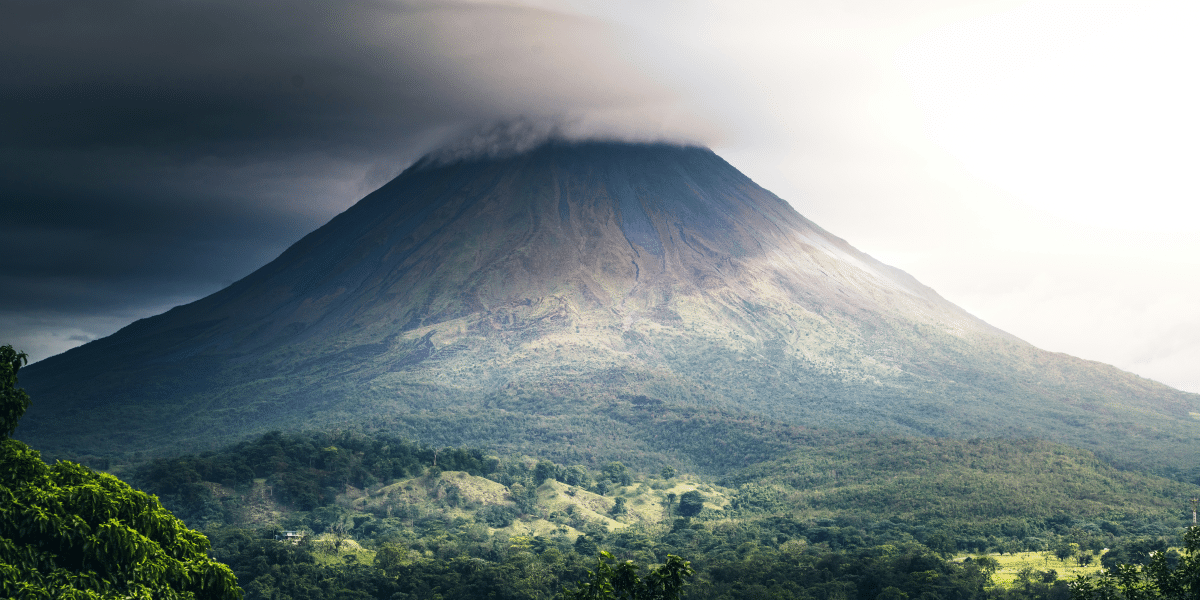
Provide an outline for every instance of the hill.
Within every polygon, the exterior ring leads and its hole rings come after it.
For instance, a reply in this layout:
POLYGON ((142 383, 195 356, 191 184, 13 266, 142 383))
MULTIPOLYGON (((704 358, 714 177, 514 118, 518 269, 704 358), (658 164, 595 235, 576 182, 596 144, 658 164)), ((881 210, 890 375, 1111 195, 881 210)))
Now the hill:
POLYGON ((885 580, 905 582, 916 592, 931 584, 945 594, 947 581, 927 576, 936 569, 945 577, 969 577, 959 597, 1043 598, 1066 565, 1050 556, 1075 556, 1070 565, 1095 564, 1106 547, 1133 558, 1175 543, 1189 521, 1181 510, 1198 488, 1161 478, 1118 472, 1085 452, 1037 441, 876 438, 830 433, 826 443, 752 468, 721 483, 668 469, 648 475, 612 462, 596 469, 526 457, 496 457, 468 449, 434 449, 395 439, 324 433, 268 435, 215 452, 155 461, 136 470, 135 479, 196 526, 205 526, 219 558, 230 563, 252 597, 271 597, 275 588, 294 596, 315 594, 300 589, 334 583, 385 598, 396 588, 423 598, 443 590, 447 597, 473 597, 463 586, 513 590, 512 597, 547 596, 580 577, 599 548, 642 564, 662 563, 670 553, 689 559, 698 571, 691 597, 744 597, 748 594, 813 597, 832 581, 859 585, 856 597, 877 598, 885 580), (982 589, 989 576, 980 560, 945 562, 945 557, 961 552, 1004 554, 1002 565, 1021 563, 1029 569, 996 574, 1012 589, 982 589), (282 528, 302 533, 298 546, 274 540, 282 528), (693 517, 683 510, 687 494, 698 494, 703 505, 693 517), (319 491, 311 496, 292 493, 297 484, 319 491))
POLYGON ((938 529, 947 528, 976 535, 1024 538, 1045 530, 1064 532, 1072 528, 1087 530, 1087 536, 1103 536, 1151 527, 1144 534, 1156 532, 1154 526, 1181 527, 1190 522, 1189 501, 1199 490, 1196 485, 1117 469, 1097 459, 1091 452, 1038 440, 893 438, 848 436, 840 440, 811 445, 780 458, 744 469, 724 482, 746 490, 742 504, 749 510, 789 506, 813 515, 876 517, 938 529))
POLYGON ((654 436, 699 437, 710 419, 727 418, 752 436, 757 423, 940 437, 1039 437, 1090 449, 1112 462, 1192 480, 1200 474, 1192 459, 1200 449, 1200 398, 1098 363, 1039 350, 971 316, 900 270, 884 265, 816 225, 706 149, 653 144, 553 142, 519 155, 417 164, 244 279, 206 298, 130 325, 115 334, 30 366, 22 381, 36 399, 16 435, 51 452, 128 456, 208 448, 264 431, 336 428, 390 431, 439 445, 484 440, 500 450, 595 456, 598 448, 652 446, 654 436))
POLYGON ((132 481, 163 498, 163 503, 195 526, 307 527, 319 534, 340 521, 367 532, 362 523, 374 519, 377 527, 394 516, 404 522, 427 519, 485 524, 489 535, 566 535, 572 540, 584 531, 614 532, 629 527, 657 536, 669 532, 674 508, 667 496, 700 489, 705 501, 704 519, 789 527, 814 530, 813 544, 831 535, 830 524, 857 530, 860 537, 880 528, 923 538, 928 531, 953 535, 959 551, 999 548, 1006 539, 1018 548, 1041 549, 1061 537, 1101 549, 1126 536, 1169 536, 1190 523, 1189 502, 1200 487, 1154 476, 1118 471, 1087 452, 1037 440, 890 438, 830 433, 802 450, 743 470, 720 481, 672 469, 652 473, 638 472, 614 461, 599 468, 558 464, 540 458, 489 456, 480 450, 424 447, 398 438, 326 433, 270 434, 214 452, 153 461, 134 470, 132 481), (614 511, 618 497, 624 509, 614 511))

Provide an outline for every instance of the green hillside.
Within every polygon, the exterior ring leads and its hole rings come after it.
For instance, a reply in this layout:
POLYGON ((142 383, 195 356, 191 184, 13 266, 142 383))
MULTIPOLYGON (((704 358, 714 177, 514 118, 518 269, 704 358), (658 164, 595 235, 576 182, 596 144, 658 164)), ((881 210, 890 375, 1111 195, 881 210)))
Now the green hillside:
POLYGON ((431 447, 397 438, 344 432, 267 435, 214 452, 150 461, 128 471, 132 480, 213 539, 216 556, 233 567, 250 598, 325 594, 354 589, 382 599, 398 592, 420 597, 468 598, 484 589, 505 591, 499 597, 548 597, 579 579, 601 548, 642 565, 662 564, 669 553, 685 557, 698 569, 688 598, 791 597, 816 599, 837 588, 851 597, 876 598, 888 586, 918 596, 926 591, 963 598, 1040 598, 1067 590, 1051 571, 1068 569, 1053 555, 1067 549, 1072 564, 1096 564, 1107 547, 1136 559, 1140 549, 1177 546, 1189 500, 1200 489, 1170 480, 1116 470, 1085 451, 1038 441, 885 438, 835 432, 796 430, 790 443, 800 448, 718 480, 662 465, 634 469, 615 461, 566 464, 524 456, 498 456, 476 449, 431 447), (986 561, 961 561, 963 553, 1023 553, 1020 558, 1035 567, 995 576, 1006 585, 991 583, 986 561), (273 539, 284 530, 302 533, 297 546, 273 539), (936 581, 918 573, 941 573, 936 581))
POLYGON ((1163 478, 1117 470, 1084 451, 1040 441, 884 438, 832 433, 809 435, 806 448, 743 470, 719 481, 665 466, 638 471, 618 462, 564 465, 543 459, 495 457, 478 450, 428 447, 392 437, 344 433, 272 434, 216 452, 152 461, 131 472, 132 481, 161 496, 165 504, 194 525, 281 526, 303 524, 319 533, 335 522, 401 520, 433 515, 487 524, 491 535, 520 521, 530 532, 576 534, 590 530, 614 531, 631 525, 650 532, 671 528, 671 504, 689 490, 703 490, 707 520, 766 523, 789 522, 802 529, 835 523, 869 529, 881 524, 914 540, 934 531, 953 537, 956 551, 1006 547, 1036 549, 1064 537, 1098 550, 1119 537, 1168 535, 1187 524, 1189 501, 1200 488, 1163 478), (617 498, 622 498, 623 510, 613 511, 617 498))
POLYGON ((1113 532, 1183 526, 1189 518, 1190 499, 1200 491, 1199 487, 1159 477, 1118 469, 1097 459, 1092 453, 1039 440, 889 438, 858 436, 812 445, 745 470, 727 479, 727 484, 760 491, 758 496, 773 498, 776 504, 764 505, 748 497, 745 507, 775 509, 783 506, 809 514, 874 516, 937 528, 944 527, 985 536, 1023 537, 1075 528, 1088 535, 1105 537, 1113 532))

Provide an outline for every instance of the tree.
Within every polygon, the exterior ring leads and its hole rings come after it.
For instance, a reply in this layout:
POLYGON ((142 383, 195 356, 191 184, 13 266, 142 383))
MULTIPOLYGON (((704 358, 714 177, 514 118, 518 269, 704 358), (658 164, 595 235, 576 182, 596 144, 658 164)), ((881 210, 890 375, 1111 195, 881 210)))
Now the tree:
POLYGON ((699 514, 703 508, 703 497, 697 490, 692 490, 682 494, 679 499, 678 514, 682 516, 689 517, 695 516, 699 514))
POLYGON ((987 581, 991 580, 995 573, 1001 565, 997 559, 986 556, 975 557, 973 561, 974 566, 984 575, 987 581))
POLYGON ((1053 551, 1055 556, 1061 561, 1065 561, 1078 553, 1079 549, 1079 545, 1075 543, 1061 543, 1055 547, 1053 551))
POLYGON ((592 555, 599 551, 599 547, 596 538, 581 533, 576 539, 573 546, 576 552, 581 555, 592 555))
POLYGON ((627 510, 626 507, 626 502, 625 498, 621 497, 616 497, 614 505, 610 510, 610 514, 615 516, 625 514, 627 510))
POLYGON ((4 419, 0 447, 0 596, 11 598, 146 598, 219 600, 240 599, 243 594, 231 569, 207 557, 208 539, 188 528, 163 507, 156 498, 134 489, 117 478, 68 461, 60 461, 52 467, 42 461, 39 453, 21 442, 7 438, 28 405, 28 395, 15 388, 17 369, 26 362, 25 355, 0 346, 0 413, 4 419))
POLYGON ((602 468, 602 473, 605 478, 613 483, 625 486, 631 485, 632 481, 632 476, 628 471, 627 467, 623 463, 614 461, 609 463, 602 468))
POLYGON ((540 460, 536 465, 534 472, 534 485, 539 486, 548 479, 555 479, 558 469, 556 464, 546 460, 540 460))
POLYGON ((685 578, 692 576, 694 572, 689 562, 674 555, 668 555, 666 563, 655 569, 650 570, 645 577, 638 577, 640 567, 632 561, 626 561, 615 566, 609 562, 615 560, 612 554, 602 551, 598 557, 596 569, 587 571, 586 580, 578 583, 575 590, 563 590, 563 600, 678 600, 681 596, 685 578))
POLYGON ((1079 576, 1070 586, 1072 600, 1105 600, 1117 598, 1128 600, 1147 600, 1154 599, 1177 600, 1194 600, 1200 597, 1200 527, 1192 526, 1184 535, 1185 553, 1181 556, 1167 551, 1155 551, 1146 565, 1117 564, 1095 576, 1089 577, 1079 576))
POLYGON ((390 577, 396 577, 401 567, 406 563, 408 554, 408 549, 400 544, 392 543, 385 543, 376 551, 376 555, 374 561, 374 566, 382 570, 390 577))
POLYGON ((17 373, 21 367, 27 363, 27 355, 23 352, 16 352, 11 345, 0 346, 0 440, 7 439, 15 430, 19 420, 29 406, 30 400, 26 392, 22 389, 16 388, 17 380, 17 373))
POLYGON ((1141 538, 1125 542, 1120 546, 1112 548, 1101 556, 1100 561, 1103 568, 1111 569, 1120 564, 1132 565, 1146 565, 1156 553, 1165 552, 1167 548, 1166 540, 1150 538, 1141 538))
POLYGON ((944 556, 952 555, 956 550, 956 543, 950 535, 942 531, 937 531, 927 536, 923 544, 930 549, 944 556))
POLYGON ((899 589, 893 586, 890 586, 883 589, 881 593, 876 598, 876 600, 906 600, 909 596, 899 589))

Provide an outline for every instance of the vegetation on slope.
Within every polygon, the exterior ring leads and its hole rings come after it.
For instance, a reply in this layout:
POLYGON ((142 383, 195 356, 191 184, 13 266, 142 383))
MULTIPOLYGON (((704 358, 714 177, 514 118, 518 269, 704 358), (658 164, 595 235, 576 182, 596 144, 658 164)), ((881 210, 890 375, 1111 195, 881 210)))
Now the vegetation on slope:
POLYGON ((228 600, 243 596, 231 570, 207 556, 208 540, 198 532, 188 529, 152 496, 132 488, 116 478, 64 460, 52 466, 44 464, 38 452, 7 436, 29 402, 27 396, 16 387, 16 375, 26 357, 5 345, 0 348, 0 413, 6 421, 0 429, 0 594, 7 598, 144 598, 228 600))
MULTIPOLYGON (((1009 586, 994 584, 999 562, 980 553, 1037 550, 1084 564, 1121 559, 1147 564, 1076 584, 1076 594, 1189 593, 1194 561, 1167 550, 1185 529, 1176 503, 1194 488, 1154 477, 1120 472, 1082 451, 1041 442, 885 438, 784 427, 754 429, 760 421, 704 420, 713 413, 670 413, 647 396, 630 396, 608 416, 625 423, 662 425, 700 417, 658 445, 679 441, 695 463, 730 465, 728 438, 762 452, 770 442, 799 449, 751 467, 717 484, 662 463, 640 470, 615 461, 561 464, 545 459, 489 456, 479 449, 429 447, 392 436, 345 433, 269 434, 213 452, 151 461, 132 472, 139 485, 162 495, 163 503, 211 534, 213 557, 229 564, 233 571, 205 556, 207 539, 183 526, 154 499, 114 478, 68 462, 48 467, 21 442, 0 439, 0 492, 10 500, 0 506, 0 566, 5 594, 18 596, 227 598, 240 596, 235 573, 251 598, 508 598, 589 597, 674 598, 682 589, 688 598, 1065 598, 1067 587, 1054 570, 1023 569, 1009 586), (968 560, 947 560, 964 549, 978 554, 968 560), (695 572, 695 584, 683 589, 682 577, 695 572)), ((2 414, 19 414, 29 399, 13 387, 22 357, 6 346, 2 414)))
POLYGON ((135 479, 192 521, 209 527, 218 557, 232 565, 251 597, 330 595, 351 588, 381 599, 400 592, 415 597, 467 597, 486 586, 500 597, 547 597, 580 580, 600 549, 645 566, 662 565, 670 554, 689 559, 697 573, 686 597, 823 597, 834 592, 873 599, 890 587, 916 598, 928 590, 945 597, 1035 598, 1067 593, 1053 566, 1027 570, 1005 587, 988 584, 996 568, 984 560, 946 562, 955 553, 1011 553, 1027 550, 1061 555, 1081 564, 1095 564, 1106 547, 1116 556, 1145 554, 1142 549, 1176 544, 1186 522, 1179 509, 1192 489, 1164 479, 1119 472, 1081 451, 1047 443, 974 440, 877 439, 856 435, 807 432, 807 449, 746 470, 718 484, 664 465, 647 472, 617 462, 565 465, 542 459, 490 456, 478 450, 446 448, 435 450, 392 438, 343 433, 273 434, 216 452, 152 462, 137 470, 135 479), (304 531, 304 540, 296 547, 272 539, 283 530, 304 531), (285 491, 298 480, 311 495, 285 491))
POLYGON ((1106 600, 1117 598, 1128 600, 1193 600, 1200 596, 1200 528, 1193 527, 1183 536, 1183 554, 1176 551, 1159 551, 1141 565, 1115 565, 1097 576, 1079 579, 1072 584, 1072 599, 1077 600, 1106 600))
POLYGON ((811 445, 780 458, 748 468, 727 479, 729 484, 778 490, 781 503, 818 514, 883 515, 906 522, 952 528, 968 534, 1022 538, 1064 523, 1088 523, 1092 535, 1101 537, 1153 523, 1179 527, 1189 515, 1187 500, 1197 494, 1198 486, 1113 468, 1086 451, 1038 440, 892 438, 858 435, 811 445))

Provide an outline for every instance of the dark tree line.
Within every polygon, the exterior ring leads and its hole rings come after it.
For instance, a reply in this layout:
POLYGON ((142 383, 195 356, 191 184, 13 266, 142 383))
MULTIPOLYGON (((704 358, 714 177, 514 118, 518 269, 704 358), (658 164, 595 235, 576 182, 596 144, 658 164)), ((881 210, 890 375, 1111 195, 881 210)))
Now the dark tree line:
POLYGON ((213 482, 232 488, 246 488, 257 478, 263 478, 273 489, 275 499, 297 510, 310 511, 330 504, 348 486, 361 487, 424 474, 430 470, 464 471, 478 476, 497 468, 496 460, 489 460, 480 449, 454 448, 436 448, 385 435, 369 436, 346 432, 336 434, 270 432, 252 441, 243 442, 218 451, 198 455, 154 460, 136 469, 131 479, 144 489, 160 496, 171 508, 190 520, 204 520, 205 513, 220 510, 214 503, 211 489, 202 482, 213 482))

